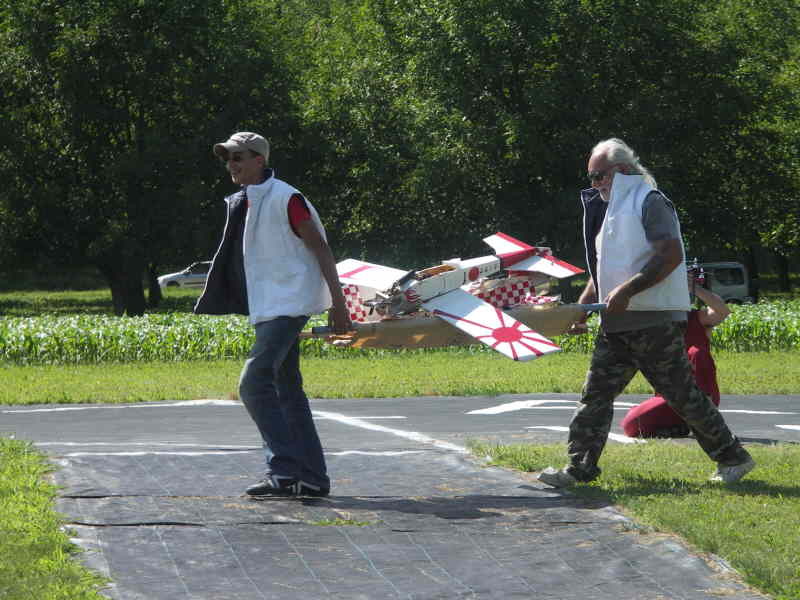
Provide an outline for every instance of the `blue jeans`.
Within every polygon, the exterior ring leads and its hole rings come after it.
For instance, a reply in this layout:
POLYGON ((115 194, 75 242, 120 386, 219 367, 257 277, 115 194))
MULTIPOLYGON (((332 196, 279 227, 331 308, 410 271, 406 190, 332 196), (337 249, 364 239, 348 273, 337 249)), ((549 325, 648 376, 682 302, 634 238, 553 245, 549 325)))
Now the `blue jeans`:
POLYGON ((239 382, 239 395, 262 437, 268 473, 294 477, 314 485, 329 489, 330 485, 320 440, 314 424, 307 397, 302 389, 302 378, 299 367, 299 344, 298 335, 308 320, 306 316, 294 317, 281 317, 255 325, 256 341, 244 365, 239 382))

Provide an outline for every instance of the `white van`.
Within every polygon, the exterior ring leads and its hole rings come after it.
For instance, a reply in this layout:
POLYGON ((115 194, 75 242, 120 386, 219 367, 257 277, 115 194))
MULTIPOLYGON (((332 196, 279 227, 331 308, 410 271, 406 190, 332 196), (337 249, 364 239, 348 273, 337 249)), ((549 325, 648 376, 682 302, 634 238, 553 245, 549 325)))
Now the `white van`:
POLYGON ((738 304, 754 302, 750 291, 750 283, 747 270, 743 264, 736 262, 707 262, 699 264, 705 274, 706 282, 704 286, 720 296, 725 302, 738 304))

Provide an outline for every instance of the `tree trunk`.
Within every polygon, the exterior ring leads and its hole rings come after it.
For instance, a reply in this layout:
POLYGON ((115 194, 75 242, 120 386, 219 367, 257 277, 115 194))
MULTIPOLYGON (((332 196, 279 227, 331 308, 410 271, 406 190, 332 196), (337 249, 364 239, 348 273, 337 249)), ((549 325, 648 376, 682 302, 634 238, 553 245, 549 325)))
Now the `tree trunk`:
POLYGON ((122 287, 116 272, 109 263, 97 264, 98 269, 107 282, 111 292, 114 315, 121 316, 124 314, 125 308, 123 301, 124 295, 122 287))
POLYGON ((140 316, 144 314, 146 305, 142 280, 144 272, 144 261, 139 259, 115 257, 119 260, 110 260, 97 266, 107 281, 111 290, 114 313, 118 316, 140 316))
POLYGON ((776 253, 776 260, 778 272, 778 276, 779 292, 791 292, 791 287, 789 273, 789 261, 788 257, 780 253, 776 253))
POLYGON ((125 280, 126 295, 125 304, 125 311, 128 316, 140 316, 144 314, 146 309, 146 302, 142 280, 144 273, 144 268, 138 268, 126 273, 125 280))
POLYGON ((749 275, 749 283, 748 281, 749 294, 752 298, 754 303, 757 303, 760 295, 760 273, 757 258, 757 248, 749 245, 746 256, 747 267, 749 275))
POLYGON ((155 308, 159 306, 163 297, 162 292, 157 279, 157 265, 150 263, 148 266, 148 308, 155 308))

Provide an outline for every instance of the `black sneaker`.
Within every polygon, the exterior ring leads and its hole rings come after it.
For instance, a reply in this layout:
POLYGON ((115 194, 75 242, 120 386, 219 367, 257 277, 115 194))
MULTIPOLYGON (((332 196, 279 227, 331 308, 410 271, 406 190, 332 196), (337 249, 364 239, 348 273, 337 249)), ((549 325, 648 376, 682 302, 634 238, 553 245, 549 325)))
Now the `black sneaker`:
POLYGON ((314 485, 304 481, 300 480, 297 484, 298 491, 297 495, 301 496, 318 497, 324 497, 328 496, 330 492, 329 488, 314 485))
POLYGON ((251 486, 246 489, 246 494, 250 496, 297 496, 324 497, 328 495, 331 490, 288 476, 284 476, 273 474, 269 474, 261 481, 251 486))
POLYGON ((297 495, 297 491, 299 484, 298 480, 294 477, 272 474, 268 474, 265 479, 253 485, 249 486, 246 490, 246 494, 252 496, 292 496, 297 495))

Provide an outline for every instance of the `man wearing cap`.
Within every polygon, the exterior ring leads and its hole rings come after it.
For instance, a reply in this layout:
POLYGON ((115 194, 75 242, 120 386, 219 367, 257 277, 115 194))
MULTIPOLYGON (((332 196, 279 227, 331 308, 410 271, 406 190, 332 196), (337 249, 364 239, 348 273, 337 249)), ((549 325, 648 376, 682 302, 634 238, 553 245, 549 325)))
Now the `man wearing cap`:
POLYGON ((265 451, 266 474, 263 480, 246 489, 249 496, 326 496, 330 488, 323 452, 303 387, 299 366, 299 334, 311 316, 329 309, 334 331, 342 335, 352 328, 332 254, 318 213, 296 188, 276 178, 272 169, 267 168, 269 144, 263 136, 249 132, 239 132, 213 147, 213 152, 224 162, 233 182, 242 188, 226 198, 227 216, 221 243, 213 259, 204 290, 193 311, 199 314, 246 314, 255 328, 255 343, 244 365, 239 382, 239 396, 259 430, 265 451))

